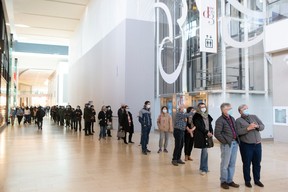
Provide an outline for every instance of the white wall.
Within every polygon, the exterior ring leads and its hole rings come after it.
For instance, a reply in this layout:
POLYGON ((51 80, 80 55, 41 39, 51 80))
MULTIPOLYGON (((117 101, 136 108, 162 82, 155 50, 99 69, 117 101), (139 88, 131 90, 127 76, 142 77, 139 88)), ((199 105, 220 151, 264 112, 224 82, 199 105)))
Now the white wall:
MULTIPOLYGON (((287 83, 288 65, 285 60, 286 57, 288 57, 288 51, 284 51, 282 52, 276 53, 272 55, 272 63, 273 89, 273 106, 281 106, 288 107, 287 87, 287 83)), ((288 142, 288 126, 282 125, 273 125, 274 129, 274 139, 275 141, 288 142)))
POLYGON ((264 45, 265 52, 272 52, 270 53, 286 50, 288 49, 288 40, 287 36, 288 30, 288 19, 285 19, 271 24, 266 26, 265 31, 265 38, 264 42, 265 46, 264 45))
POLYGON ((226 94, 226 96, 223 95, 219 93, 220 94, 209 94, 208 103, 208 107, 210 115, 214 118, 213 125, 214 126, 217 119, 221 114, 220 105, 225 102, 227 102, 231 104, 233 109, 233 114, 232 116, 236 119, 241 116, 238 112, 238 106, 242 104, 247 104, 249 108, 250 113, 253 114, 257 115, 261 120, 265 126, 265 128, 261 133, 262 138, 273 138, 272 109, 272 97, 270 96, 260 95, 256 95, 250 94, 247 96, 244 94, 226 94))
MULTIPOLYGON (((134 117, 134 121, 137 121, 137 117, 139 110, 143 107, 144 101, 149 100, 153 103, 154 97, 154 35, 154 22, 150 21, 154 19, 154 0, 123 0, 119 1, 107 0, 92 0, 87 8, 82 20, 71 41, 69 52, 69 59, 70 63, 69 72, 69 82, 67 86, 69 87, 69 103, 73 106, 79 105, 83 107, 88 101, 92 101, 98 113, 102 105, 111 105, 114 115, 117 115, 117 111, 122 103, 128 104, 134 117)), ((135 122, 136 130, 140 129, 139 124, 135 122)))
POLYGON ((155 0, 91 0, 88 5, 83 16, 79 25, 70 41, 69 55, 70 57, 69 59, 71 64, 75 62, 85 54, 95 45, 100 41, 120 24, 123 20, 128 19, 140 20, 145 21, 155 21, 154 12, 154 6, 155 0))
POLYGON ((155 0, 127 0, 127 7, 126 18, 129 19, 140 20, 154 22, 155 20, 155 12, 154 8, 155 0))
POLYGON ((69 101, 73 106, 78 105, 82 106, 89 101, 93 101, 97 112, 103 104, 108 105, 106 104, 112 105, 112 109, 120 106, 120 103, 124 102, 125 72, 125 22, 123 22, 107 36, 99 42, 89 51, 85 54, 75 63, 69 68, 69 101))

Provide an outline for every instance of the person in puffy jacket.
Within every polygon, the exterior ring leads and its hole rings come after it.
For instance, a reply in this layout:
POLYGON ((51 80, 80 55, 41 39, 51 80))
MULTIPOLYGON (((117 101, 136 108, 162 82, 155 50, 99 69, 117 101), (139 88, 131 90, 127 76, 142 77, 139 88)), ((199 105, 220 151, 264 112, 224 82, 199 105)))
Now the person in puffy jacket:
POLYGON ((152 122, 150 109, 151 105, 150 106, 150 101, 145 101, 144 106, 139 112, 139 119, 138 119, 141 125, 141 138, 142 154, 146 155, 151 152, 148 148, 147 150, 147 145, 149 141, 149 136, 152 125, 152 122))

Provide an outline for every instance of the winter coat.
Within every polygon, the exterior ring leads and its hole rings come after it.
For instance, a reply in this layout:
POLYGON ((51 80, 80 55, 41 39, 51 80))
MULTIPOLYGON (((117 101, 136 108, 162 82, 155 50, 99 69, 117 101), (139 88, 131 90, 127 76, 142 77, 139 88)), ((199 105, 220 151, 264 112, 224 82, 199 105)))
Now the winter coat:
MULTIPOLYGON (((205 124, 202 115, 198 113, 195 113, 193 117, 193 123, 196 128, 194 132, 194 147, 197 148, 207 148, 206 135, 207 137, 208 131, 208 130, 205 129, 205 124)), ((213 135, 213 130, 211 122, 213 121, 213 118, 209 115, 208 114, 209 125, 209 133, 210 131, 213 135)))
POLYGON ((102 111, 100 111, 98 115, 99 125, 102 126, 107 126, 107 121, 106 112, 102 111))
POLYGON ((161 113, 158 118, 157 120, 157 124, 160 131, 169 132, 173 132, 172 116, 171 118, 170 114, 166 113, 166 114, 161 113))
POLYGON ((128 111, 129 112, 125 112, 123 115, 123 119, 122 123, 124 124, 121 125, 125 131, 130 133, 134 133, 134 126, 132 114, 128 111), (129 115, 131 123, 130 121, 130 125, 129 126, 128 116, 129 115))

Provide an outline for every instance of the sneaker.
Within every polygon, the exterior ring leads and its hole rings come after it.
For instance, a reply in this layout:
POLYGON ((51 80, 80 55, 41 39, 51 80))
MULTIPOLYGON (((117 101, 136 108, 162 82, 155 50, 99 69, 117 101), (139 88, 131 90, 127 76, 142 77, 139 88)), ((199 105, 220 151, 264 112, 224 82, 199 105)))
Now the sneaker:
POLYGON ((163 152, 168 153, 168 150, 166 149, 163 150, 165 151, 163 152))
POLYGON ((200 170, 200 174, 203 176, 207 174, 207 172, 203 171, 200 170))
POLYGON ((259 182, 255 182, 255 186, 256 185, 260 187, 264 187, 264 184, 262 182, 258 181, 259 182))
POLYGON ((221 184, 221 188, 225 189, 229 189, 229 187, 228 183, 224 182, 222 183, 221 184))
POLYGON ((185 164, 185 161, 184 163, 181 159, 176 162, 179 164, 185 164))
POLYGON ((147 153, 151 153, 151 151, 147 149, 146 151, 147 153))
POLYGON ((235 188, 239 188, 239 184, 237 184, 232 181, 231 183, 228 183, 228 185, 235 188))
POLYGON ((252 188, 252 186, 250 182, 245 182, 245 186, 249 188, 252 188))
POLYGON ((159 149, 157 153, 163 152, 162 151, 162 149, 159 149))
POLYGON ((174 166, 178 166, 178 164, 177 160, 172 160, 172 162, 171 162, 174 166))

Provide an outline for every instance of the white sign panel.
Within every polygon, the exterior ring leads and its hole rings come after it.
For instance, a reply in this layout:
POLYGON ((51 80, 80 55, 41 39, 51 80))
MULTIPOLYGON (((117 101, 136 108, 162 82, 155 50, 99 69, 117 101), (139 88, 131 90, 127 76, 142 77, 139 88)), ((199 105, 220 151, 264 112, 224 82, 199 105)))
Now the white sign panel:
POLYGON ((199 18, 200 26, 200 51, 203 52, 217 53, 217 4, 217 0, 202 0, 200 1, 196 1, 198 2, 197 7, 198 5, 200 20, 199 18))

